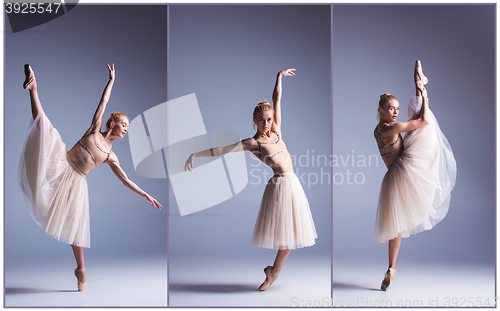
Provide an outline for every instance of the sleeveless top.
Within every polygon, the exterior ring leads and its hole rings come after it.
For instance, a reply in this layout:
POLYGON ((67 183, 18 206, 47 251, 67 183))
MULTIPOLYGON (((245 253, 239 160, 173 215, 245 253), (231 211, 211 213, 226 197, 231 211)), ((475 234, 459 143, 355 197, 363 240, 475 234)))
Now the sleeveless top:
MULTIPOLYGON (((280 142, 280 137, 278 133, 273 131, 272 131, 277 137, 277 141, 273 143, 262 143, 256 138, 254 138, 255 140, 258 144, 259 150, 259 157, 262 161, 261 157, 262 155, 262 144, 268 144, 266 145, 276 144, 280 142)), ((287 150, 285 149, 286 150, 281 150, 275 153, 270 156, 266 156, 266 158, 263 162, 267 164, 267 162, 277 155, 287 150)))
MULTIPOLYGON (((90 135, 93 135, 93 139, 94 143, 99 150, 106 154, 107 154, 107 158, 103 161, 103 163, 107 162, 112 151, 111 149, 109 152, 104 151, 97 143, 95 137, 95 133, 97 132, 93 132, 83 136, 82 138, 86 137, 90 135)), ((86 150, 89 154, 96 165, 98 165, 97 164, 93 155, 89 149, 79 141, 78 140, 78 144, 86 150)))
POLYGON ((388 145, 384 143, 381 137, 381 132, 384 127, 389 126, 385 123, 377 132, 378 137, 377 142, 380 153, 385 164, 388 169, 392 164, 401 154, 403 150, 403 140, 399 132, 396 141, 388 145), (394 146, 394 149, 390 151, 384 149, 394 146))

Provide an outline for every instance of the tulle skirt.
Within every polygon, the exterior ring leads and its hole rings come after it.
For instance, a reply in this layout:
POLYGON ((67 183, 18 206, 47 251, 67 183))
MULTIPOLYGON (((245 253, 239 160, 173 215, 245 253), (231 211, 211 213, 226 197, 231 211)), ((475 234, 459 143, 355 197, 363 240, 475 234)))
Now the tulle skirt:
POLYGON ((293 249, 311 246, 315 244, 315 240, 317 236, 308 201, 299 180, 293 171, 275 174, 268 182, 264 192, 253 235, 251 244, 258 247, 273 249, 293 249))
POLYGON ((26 196, 30 212, 33 218, 46 234, 62 242, 83 247, 90 247, 89 205, 87 181, 84 174, 74 165, 66 154, 65 146, 58 132, 42 111, 35 119, 27 134, 19 165, 19 185, 26 196))
MULTIPOLYGON (((449 207, 451 194, 456 178, 456 164, 452 150, 445 136, 441 131, 438 123, 432 111, 428 110, 429 118, 429 123, 423 127, 407 133, 404 140, 404 149, 400 157, 396 159, 384 177, 382 182, 377 212, 375 231, 375 239, 381 243, 397 237, 399 233, 404 237, 432 228, 446 216, 449 207)), ((413 115, 413 111, 420 111, 421 97, 412 97, 409 114, 413 115)))

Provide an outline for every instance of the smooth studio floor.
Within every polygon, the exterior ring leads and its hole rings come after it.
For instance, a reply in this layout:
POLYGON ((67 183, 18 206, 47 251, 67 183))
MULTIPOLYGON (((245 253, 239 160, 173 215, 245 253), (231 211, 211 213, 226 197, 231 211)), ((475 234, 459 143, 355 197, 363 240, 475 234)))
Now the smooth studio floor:
POLYGON ((81 292, 76 291, 77 281, 73 274, 75 266, 73 261, 57 262, 21 263, 14 263, 5 266, 5 307, 56 307, 61 306, 65 307, 76 306, 88 307, 101 306, 166 306, 167 296, 167 263, 166 258, 132 258, 112 259, 87 260, 86 265, 87 284, 85 291, 81 292))
MULTIPOLYGON (((495 306, 495 266, 470 265, 450 262, 432 264, 401 261, 398 265, 394 283, 386 293, 378 289, 384 273, 385 266, 362 261, 338 259, 334 261, 334 278, 332 283, 330 272, 331 263, 328 257, 309 256, 305 253, 294 256, 293 251, 276 282, 266 292, 259 292, 258 287, 265 278, 262 270, 272 256, 265 254, 256 254, 243 260, 223 256, 219 258, 171 258, 168 299, 170 307, 265 306, 338 306, 348 307, 365 306, 441 306, 495 306), (333 286, 333 299, 330 293, 333 286)), ((167 306, 166 258, 126 258, 121 260, 109 259, 87 261, 87 286, 84 292, 76 292, 76 279, 73 275, 74 265, 72 261, 63 262, 17 263, 11 263, 5 266, 5 307, 110 306, 127 307, 167 306)))
POLYGON ((275 283, 264 292, 260 292, 258 288, 265 278, 263 268, 274 260, 275 250, 268 253, 257 253, 243 258, 232 258, 228 255, 217 258, 170 258, 169 290, 169 305, 173 307, 222 306, 238 307, 243 306, 292 306, 300 300, 307 299, 321 299, 331 297, 331 262, 329 256, 321 257, 304 252, 292 251, 275 283))
POLYGON ((348 307, 367 306, 385 307, 390 306, 423 307, 465 307, 469 306, 480 307, 495 306, 495 266, 470 265, 448 261, 432 263, 406 262, 401 260, 398 264, 393 284, 385 293, 379 290, 386 268, 385 263, 377 265, 361 261, 343 260, 337 259, 334 263, 333 297, 331 305, 348 307))

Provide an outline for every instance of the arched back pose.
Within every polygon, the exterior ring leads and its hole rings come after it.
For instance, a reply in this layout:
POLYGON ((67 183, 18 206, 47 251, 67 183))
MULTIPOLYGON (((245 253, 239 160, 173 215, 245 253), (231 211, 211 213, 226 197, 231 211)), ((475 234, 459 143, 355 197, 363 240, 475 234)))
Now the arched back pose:
POLYGON ((385 291, 391 286, 395 273, 395 265, 402 238, 431 228, 445 217, 449 206, 450 198, 450 193, 455 183, 456 175, 456 165, 451 148, 446 138, 441 131, 437 121, 428 105, 427 91, 424 86, 429 81, 423 74, 420 61, 416 61, 414 73, 416 96, 411 98, 408 113, 410 119, 406 122, 395 123, 399 112, 399 102, 393 95, 386 93, 380 96, 379 109, 380 121, 375 130, 374 135, 383 160, 388 169, 382 182, 377 212, 375 231, 375 239, 383 243, 388 241, 389 255, 389 267, 380 288, 385 291), (400 134, 406 132, 404 139, 400 134))
MULTIPOLYGON (((266 289, 276 280, 287 257, 292 249, 312 246, 315 242, 317 235, 307 199, 299 180, 293 171, 293 164, 284 142, 281 130, 281 110, 282 76, 294 76, 295 69, 287 69, 278 73, 273 95, 274 110, 268 102, 260 102, 254 109, 253 120, 258 130, 253 137, 242 141, 243 150, 249 150, 262 161, 273 169, 274 174, 268 182, 262 200, 252 239, 252 245, 259 247, 279 250, 272 266, 267 266, 264 270, 266 278, 259 288, 262 291, 266 289)), ((237 151, 237 143, 229 146, 214 148, 192 154, 187 161, 185 169, 192 171, 194 158, 202 156, 220 156, 229 152, 237 151)))
POLYGON ((30 92, 32 115, 34 120, 27 134, 21 157, 19 169, 19 180, 21 188, 31 203, 30 211, 34 219, 44 230, 46 234, 60 241, 71 245, 77 264, 74 273, 77 278, 78 291, 83 291, 86 284, 83 247, 90 247, 88 190, 86 176, 91 170, 103 163, 108 164, 116 176, 132 191, 145 198, 154 206, 160 209, 162 205, 130 180, 120 166, 117 156, 111 150, 113 141, 117 138, 123 138, 127 132, 129 121, 123 113, 113 112, 106 124, 106 132, 100 132, 102 125, 102 117, 110 96, 115 77, 114 63, 112 66, 107 65, 109 72, 109 79, 92 120, 91 125, 79 141, 67 152, 58 132, 52 125, 45 114, 38 96, 36 82, 33 70, 29 65, 25 65, 25 71, 26 79, 22 86, 30 92))

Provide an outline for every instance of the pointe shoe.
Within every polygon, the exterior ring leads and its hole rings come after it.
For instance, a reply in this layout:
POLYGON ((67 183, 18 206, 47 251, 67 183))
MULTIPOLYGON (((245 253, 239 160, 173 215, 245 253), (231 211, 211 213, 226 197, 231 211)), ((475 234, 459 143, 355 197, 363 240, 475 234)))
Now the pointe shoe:
POLYGON ((423 83, 422 84, 422 86, 427 84, 428 83, 428 79, 423 73, 421 62, 420 60, 417 60, 415 64, 414 75, 415 84, 423 83))
POLYGON ((78 291, 84 291, 86 285, 86 281, 85 283, 81 282, 78 274, 85 271, 85 268, 80 269, 76 268, 74 272, 74 273, 77 278, 77 283, 78 291))
POLYGON ((277 278, 279 274, 280 273, 275 272, 272 270, 272 266, 267 266, 264 270, 266 277, 265 281, 260 285, 259 290, 262 291, 266 290, 277 278))
POLYGON ((29 90, 36 86, 36 81, 35 77, 34 72, 28 63, 24 65, 25 76, 26 76, 25 80, 23 84, 23 88, 29 90))
POLYGON ((381 290, 384 291, 385 291, 392 285, 395 273, 396 270, 393 268, 389 268, 385 274, 384 278, 381 284, 381 290), (387 276, 389 276, 389 281, 386 280, 387 276))

